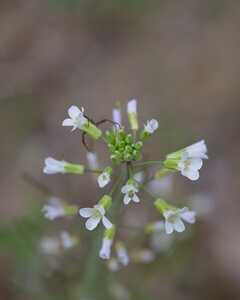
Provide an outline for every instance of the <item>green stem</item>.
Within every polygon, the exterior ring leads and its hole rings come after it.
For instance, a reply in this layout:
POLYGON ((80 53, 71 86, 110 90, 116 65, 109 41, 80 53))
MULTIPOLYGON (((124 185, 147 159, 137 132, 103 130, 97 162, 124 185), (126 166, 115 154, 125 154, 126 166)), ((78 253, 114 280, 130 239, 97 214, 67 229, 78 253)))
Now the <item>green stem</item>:
POLYGON ((147 162, 142 162, 136 163, 135 162, 134 167, 140 167, 144 166, 153 165, 162 164, 163 161, 145 161, 147 162))

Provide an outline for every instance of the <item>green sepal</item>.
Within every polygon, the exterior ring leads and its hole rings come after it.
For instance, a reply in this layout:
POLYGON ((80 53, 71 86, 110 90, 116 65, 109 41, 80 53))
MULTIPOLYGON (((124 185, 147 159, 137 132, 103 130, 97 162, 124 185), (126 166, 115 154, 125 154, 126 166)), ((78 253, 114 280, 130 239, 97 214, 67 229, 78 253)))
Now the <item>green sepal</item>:
POLYGON ((83 125, 81 129, 85 132, 91 137, 94 139, 99 139, 102 135, 102 131, 92 123, 89 121, 83 125))
POLYGON ((139 127, 138 122, 137 114, 135 113, 128 113, 128 117, 130 126, 132 130, 138 130, 139 127))
POLYGON ((151 134, 143 129, 140 134, 140 139, 143 141, 147 139, 151 136, 151 134))
POLYGON ((157 198, 159 199, 155 200, 154 205, 159 212, 162 213, 163 213, 168 210, 174 210, 178 209, 176 207, 169 204, 163 199, 161 198, 157 198))
POLYGON ((111 167, 106 167, 103 171, 102 173, 107 173, 111 176, 113 171, 111 167))
POLYGON ((107 229, 105 229, 104 234, 104 238, 111 240, 113 240, 116 232, 116 228, 114 224, 111 228, 107 229))
POLYGON ((111 206, 112 204, 112 197, 108 195, 105 195, 100 199, 99 204, 100 205, 107 211, 111 206))
POLYGON ((161 179, 170 175, 176 172, 176 170, 174 169, 169 169, 164 167, 160 169, 156 172, 155 177, 157 179, 161 179))
POLYGON ((64 167, 65 172, 67 173, 78 174, 82 175, 84 173, 85 167, 82 165, 78 164, 66 163, 64 167))
POLYGON ((166 157, 167 160, 179 160, 177 161, 181 160, 182 156, 183 150, 178 150, 178 151, 168 154, 166 157))

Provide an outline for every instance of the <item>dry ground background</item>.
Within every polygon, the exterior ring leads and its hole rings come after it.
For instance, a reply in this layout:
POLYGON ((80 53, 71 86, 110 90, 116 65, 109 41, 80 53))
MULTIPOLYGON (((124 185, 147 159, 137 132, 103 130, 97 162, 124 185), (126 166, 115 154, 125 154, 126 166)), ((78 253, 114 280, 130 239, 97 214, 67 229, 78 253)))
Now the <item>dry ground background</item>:
MULTIPOLYGON (((239 214, 240 144, 239 140, 240 86, 239 82, 240 74, 240 2, 232 0, 181 0, 164 1, 104 0, 42 0, 0 0, 0 133, 1 137, 0 158, 0 218, 2 224, 8 224, 26 213, 30 196, 36 201, 41 201, 39 193, 21 179, 23 172, 28 172, 60 195, 78 199, 87 204, 97 193, 91 187, 89 178, 83 179, 56 177, 46 178, 42 173, 43 159, 50 154, 60 158, 85 161, 85 154, 76 135, 72 135, 60 126, 69 105, 76 104, 86 107, 90 115, 98 119, 110 116, 112 106, 118 99, 124 106, 129 98, 139 98, 140 117, 142 121, 150 117, 159 118, 161 128, 158 136, 150 145, 151 153, 154 158, 203 138, 208 142, 210 159, 202 172, 201 180, 194 184, 182 178, 178 178, 175 196, 201 192, 210 193, 216 210, 203 223, 191 257, 184 267, 168 280, 161 274, 149 284, 153 294, 166 299, 187 299, 236 300, 240 298, 239 282, 240 278, 240 227, 239 214)), ((10 281, 14 260, 3 256, 1 263, 0 299, 22 299, 15 291, 10 281)))

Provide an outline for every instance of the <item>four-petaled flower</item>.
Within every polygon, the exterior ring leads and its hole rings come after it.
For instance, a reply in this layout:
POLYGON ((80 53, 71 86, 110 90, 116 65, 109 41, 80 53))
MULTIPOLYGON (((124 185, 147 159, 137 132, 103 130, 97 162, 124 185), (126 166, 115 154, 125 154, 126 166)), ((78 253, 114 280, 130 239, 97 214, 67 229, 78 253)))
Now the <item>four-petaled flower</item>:
POLYGON ((140 201, 139 197, 135 194, 138 192, 138 188, 136 183, 131 181, 128 181, 127 184, 122 187, 121 191, 124 195, 125 194, 123 201, 125 205, 129 204, 130 201, 132 201, 136 203, 139 203, 140 201))
POLYGON ((157 120, 153 119, 149 121, 147 121, 147 123, 148 124, 144 125, 144 131, 150 134, 151 134, 155 133, 153 132, 157 130, 159 125, 157 120))
POLYGON ((65 169, 66 163, 65 161, 60 161, 55 159, 51 157, 49 157, 45 159, 45 165, 43 171, 46 174, 53 174, 62 173, 62 174, 66 173, 65 169))
POLYGON ((108 172, 104 172, 99 175, 97 181, 98 179, 98 184, 100 188, 103 188, 104 187, 110 182, 111 178, 109 173, 108 172))
POLYGON ((80 110, 77 106, 72 106, 68 109, 68 113, 70 118, 65 119, 62 123, 63 126, 71 126, 73 127, 72 130, 73 131, 78 128, 81 129, 88 121, 86 117, 84 115, 84 110, 83 106, 80 110))
POLYGON ((181 209, 171 210, 167 210, 163 212, 163 215, 165 219, 165 229, 167 234, 169 234, 173 233, 174 229, 177 232, 182 232, 185 230, 185 226, 183 222, 183 220, 188 223, 192 224, 196 222, 195 221, 196 214, 194 211, 190 211, 187 207, 185 207, 181 209))
POLYGON ((49 204, 47 204, 43 206, 42 211, 45 217, 50 220, 53 220, 57 218, 65 216, 65 212, 64 207, 62 203, 58 198, 54 197, 53 197, 49 199, 49 204))
POLYGON ((112 223, 105 217, 105 211, 104 207, 98 204, 91 208, 82 208, 79 210, 79 214, 84 218, 88 218, 88 219, 85 224, 86 228, 91 231, 95 229, 102 219, 102 222, 105 228, 109 229, 112 227, 112 223))
POLYGON ((207 153, 207 148, 205 142, 202 140, 190 146, 185 148, 182 153, 182 157, 177 166, 178 170, 180 170, 182 175, 190 179, 191 180, 197 180, 199 177, 199 171, 201 168, 203 164, 203 159, 207 159, 209 157, 205 154, 207 153))

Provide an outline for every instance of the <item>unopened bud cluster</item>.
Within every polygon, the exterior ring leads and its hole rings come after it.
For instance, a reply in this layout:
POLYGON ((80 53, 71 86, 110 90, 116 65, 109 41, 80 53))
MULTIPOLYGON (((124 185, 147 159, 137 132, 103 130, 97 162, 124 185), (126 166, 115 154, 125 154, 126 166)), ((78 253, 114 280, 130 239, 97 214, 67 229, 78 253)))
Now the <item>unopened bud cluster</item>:
POLYGON ((106 134, 107 145, 109 150, 111 159, 113 163, 118 164, 124 163, 125 162, 136 161, 141 159, 141 150, 143 145, 143 141, 139 141, 135 142, 134 137, 129 133, 125 132, 124 128, 122 128, 117 131, 113 130, 114 131, 107 131, 106 134))

